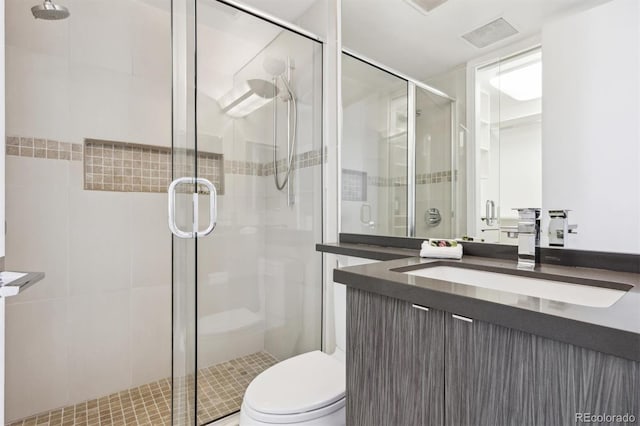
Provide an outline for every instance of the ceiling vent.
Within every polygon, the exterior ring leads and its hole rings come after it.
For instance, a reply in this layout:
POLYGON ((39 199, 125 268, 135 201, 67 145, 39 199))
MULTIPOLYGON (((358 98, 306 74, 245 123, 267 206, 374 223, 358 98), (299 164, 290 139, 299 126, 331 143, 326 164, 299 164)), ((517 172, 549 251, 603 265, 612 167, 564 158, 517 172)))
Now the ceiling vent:
POLYGON ((519 32, 508 22, 503 18, 499 18, 462 36, 466 40, 474 46, 478 48, 483 48, 514 35, 519 32))
POLYGON ((404 1, 422 13, 425 14, 449 0, 406 0, 404 1))

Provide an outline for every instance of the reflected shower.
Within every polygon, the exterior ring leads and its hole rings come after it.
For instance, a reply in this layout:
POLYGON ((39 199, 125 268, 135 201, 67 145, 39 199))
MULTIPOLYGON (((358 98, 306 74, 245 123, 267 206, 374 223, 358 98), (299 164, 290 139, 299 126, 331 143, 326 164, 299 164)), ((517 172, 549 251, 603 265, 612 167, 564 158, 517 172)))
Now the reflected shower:
POLYGON ((30 9, 35 19, 52 20, 60 20, 65 19, 71 15, 67 7, 55 4, 52 0, 45 0, 42 4, 34 6, 30 9))
POLYGON ((273 77, 270 81, 259 79, 250 79, 243 82, 240 87, 236 87, 217 100, 223 113, 235 118, 242 118, 259 109, 275 98, 287 103, 287 154, 286 163, 287 167, 283 181, 279 182, 278 175, 277 144, 278 139, 277 128, 277 105, 274 105, 273 114, 273 154, 274 182, 278 190, 283 190, 288 183, 293 166, 293 162, 296 143, 297 123, 297 101, 290 84, 290 76, 286 76, 287 66, 284 61, 267 57, 263 63, 264 70, 273 77))

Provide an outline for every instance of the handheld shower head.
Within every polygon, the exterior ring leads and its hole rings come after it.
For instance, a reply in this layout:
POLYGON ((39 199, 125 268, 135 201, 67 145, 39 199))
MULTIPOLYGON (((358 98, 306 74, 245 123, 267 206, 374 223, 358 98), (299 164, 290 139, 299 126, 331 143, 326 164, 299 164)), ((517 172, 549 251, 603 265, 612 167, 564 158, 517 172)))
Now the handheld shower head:
POLYGON ((286 65, 284 61, 267 56, 263 62, 263 67, 266 72, 275 77, 284 74, 286 69, 286 65))
POLYGON ((66 7, 59 5, 54 4, 52 0, 44 0, 43 4, 34 6, 30 9, 33 15, 36 19, 53 20, 61 20, 66 18, 70 16, 70 12, 66 7))

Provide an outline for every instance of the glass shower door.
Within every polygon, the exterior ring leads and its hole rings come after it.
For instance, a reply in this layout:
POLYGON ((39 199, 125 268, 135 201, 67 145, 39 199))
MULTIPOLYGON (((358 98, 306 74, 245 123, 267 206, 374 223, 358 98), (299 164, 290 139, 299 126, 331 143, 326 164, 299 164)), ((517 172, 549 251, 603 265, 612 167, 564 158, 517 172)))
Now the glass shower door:
POLYGON ((318 41, 226 4, 209 0, 173 1, 174 96, 173 177, 178 180, 169 195, 172 204, 170 221, 175 219, 173 251, 173 425, 203 425, 239 411, 244 392, 253 378, 278 361, 321 347, 321 256, 315 252, 315 243, 321 240, 322 220, 322 46, 318 41), (212 235, 185 235, 189 232, 206 231, 213 214, 218 222, 212 235), (205 184, 212 183, 217 199, 205 184), (211 210, 215 198, 217 210, 211 210))
POLYGON ((197 159, 195 107, 195 66, 196 62, 195 35, 195 0, 171 1, 172 13, 173 77, 172 92, 172 182, 168 197, 169 204, 168 209, 169 226, 172 232, 172 410, 172 425, 195 425, 197 407, 196 402, 196 300, 196 264, 197 240, 193 234, 196 212, 195 203, 197 190, 193 179, 197 177, 197 159))

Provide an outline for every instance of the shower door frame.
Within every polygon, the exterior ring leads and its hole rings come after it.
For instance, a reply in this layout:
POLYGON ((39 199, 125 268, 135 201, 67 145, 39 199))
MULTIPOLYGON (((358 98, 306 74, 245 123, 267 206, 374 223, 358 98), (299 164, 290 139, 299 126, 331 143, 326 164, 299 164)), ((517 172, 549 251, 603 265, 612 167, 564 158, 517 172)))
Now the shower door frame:
MULTIPOLYGON (((191 239, 179 238, 175 234, 172 238, 172 404, 172 425, 198 425, 197 384, 197 321, 198 315, 197 304, 198 236, 191 239)), ((198 21, 197 6, 198 0, 171 0, 172 80, 172 179, 187 178, 197 178, 197 159, 198 155, 197 126, 197 29, 198 21), (189 151, 194 154, 190 163, 189 151)), ((328 120, 327 81, 329 77, 325 63, 327 52, 327 43, 322 37, 274 16, 231 0, 212 0, 253 16, 299 35, 320 43, 322 52, 322 146, 326 148, 330 125, 328 120)), ((176 198, 174 214, 184 220, 190 217, 197 221, 192 203, 176 198)), ((325 347, 324 330, 324 303, 321 304, 321 349, 325 347)), ((321 282, 323 287, 323 302, 325 297, 324 263, 323 259, 321 282)), ((323 186, 325 181, 324 161, 321 170, 323 186)), ((326 235, 323 221, 321 231, 323 243, 326 235)), ((323 218, 325 200, 323 196, 321 211, 323 218)), ((193 192, 197 194, 197 183, 193 183, 193 192)), ((221 420, 225 417, 210 420, 207 424, 221 420)), ((341 0, 333 0, 339 9, 341 0)), ((340 50, 336 48, 338 60, 338 71, 340 50)), ((207 238, 215 238, 215 232, 207 238)), ((334 123, 337 129, 340 123, 334 123)), ((339 23, 339 12, 336 17, 339 23)))

